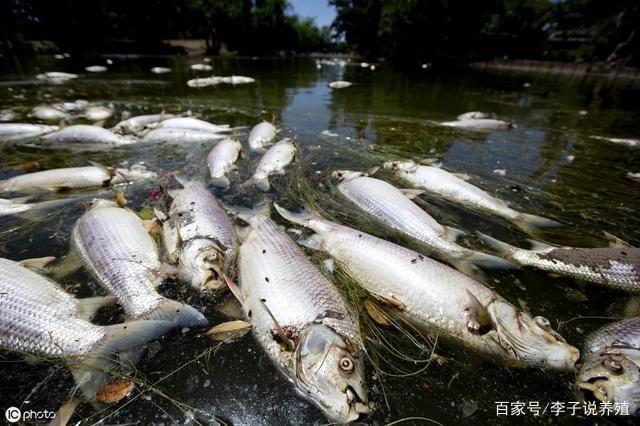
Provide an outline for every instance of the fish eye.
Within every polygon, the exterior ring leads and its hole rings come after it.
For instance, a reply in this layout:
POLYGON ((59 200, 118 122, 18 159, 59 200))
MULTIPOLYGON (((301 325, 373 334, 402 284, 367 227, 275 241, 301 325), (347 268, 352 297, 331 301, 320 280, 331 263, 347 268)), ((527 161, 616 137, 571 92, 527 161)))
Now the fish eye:
POLYGON ((617 374, 621 374, 623 372, 623 368, 621 364, 617 361, 612 359, 605 359, 603 363, 604 366, 613 373, 617 374))
POLYGON ((339 368, 346 373, 352 373, 354 370, 355 366, 353 361, 348 357, 344 357, 339 360, 339 368))
POLYGON ((551 323, 550 322, 547 318, 541 316, 537 316, 534 318, 534 322, 540 327, 544 329, 550 328, 551 327, 551 323))

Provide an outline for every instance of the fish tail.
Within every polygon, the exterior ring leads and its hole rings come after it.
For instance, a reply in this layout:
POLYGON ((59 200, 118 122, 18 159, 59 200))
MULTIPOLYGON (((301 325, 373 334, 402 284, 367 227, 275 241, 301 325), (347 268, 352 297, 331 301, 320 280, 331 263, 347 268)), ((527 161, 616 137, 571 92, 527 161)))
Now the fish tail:
POLYGON ((540 232, 539 228, 552 227, 559 227, 564 225, 554 220, 539 216, 525 213, 519 213, 515 220, 513 222, 518 228, 525 232, 529 234, 534 235, 540 232))
POLYGON ((461 237, 465 235, 465 231, 464 231, 460 229, 448 226, 446 226, 446 237, 448 241, 454 242, 458 240, 461 237))
POLYGON ((100 308, 111 305, 115 304, 117 302, 117 298, 112 295, 107 296, 84 298, 78 300, 78 311, 76 314, 77 317, 88 321, 92 319, 100 308))
POLYGON ((517 265, 506 259, 490 254, 477 251, 470 251, 470 255, 462 260, 464 261, 483 268, 494 269, 512 269, 517 268, 517 265))
POLYGON ((316 217, 310 213, 306 210, 301 211, 303 212, 296 213, 283 208, 276 203, 273 203, 274 207, 281 216, 291 222, 303 226, 308 227, 310 221, 316 217))
POLYGON ((93 399, 100 388, 110 377, 110 372, 118 367, 118 363, 114 361, 114 354, 143 345, 175 328, 175 324, 168 321, 132 321, 105 327, 105 336, 99 345, 92 350, 90 354, 71 366, 71 371, 77 385, 86 398, 93 399))
POLYGON ((76 201, 80 199, 79 197, 73 197, 71 198, 67 198, 56 200, 44 201, 32 204, 30 209, 25 211, 21 216, 25 219, 30 221, 37 222, 43 219, 51 212, 55 213, 56 209, 66 204, 76 201))
POLYGON ((213 186, 223 188, 229 188, 230 184, 230 180, 225 176, 223 175, 222 177, 214 178, 210 179, 213 186))
POLYGON ((166 298, 163 298, 160 304, 150 312, 145 315, 143 319, 152 320, 171 321, 175 327, 203 327, 208 325, 208 321, 204 316, 204 315, 190 305, 166 298))
POLYGON ((519 249, 516 247, 477 231, 476 233, 482 242, 502 254, 506 256, 511 256, 519 249))
POLYGON ((487 276, 479 267, 465 259, 457 259, 455 260, 450 260, 449 263, 453 266, 460 272, 476 280, 483 282, 487 281, 487 276))

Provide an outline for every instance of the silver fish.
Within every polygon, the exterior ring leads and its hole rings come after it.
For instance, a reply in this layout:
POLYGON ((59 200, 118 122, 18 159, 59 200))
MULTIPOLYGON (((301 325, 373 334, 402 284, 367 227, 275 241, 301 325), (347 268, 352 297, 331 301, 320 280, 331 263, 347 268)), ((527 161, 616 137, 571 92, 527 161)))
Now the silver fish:
POLYGON ((126 134, 136 134, 144 130, 148 126, 159 123, 165 120, 175 117, 175 115, 162 113, 160 114, 142 115, 129 118, 120 122, 114 126, 113 131, 126 134))
POLYGON ((226 138, 212 148, 207 157, 207 162, 210 173, 212 183, 216 186, 227 188, 230 186, 230 182, 226 174, 231 170, 235 168, 235 164, 242 151, 242 146, 240 142, 234 139, 226 138))
POLYGON ((52 132, 57 131, 60 127, 46 125, 23 123, 0 123, 0 142, 12 142, 30 139, 39 137, 52 132))
POLYGON ((228 124, 219 125, 191 117, 174 117, 162 121, 158 126, 160 128, 169 128, 184 129, 197 130, 205 132, 220 133, 229 132, 233 130, 228 124))
POLYGON ((54 284, 14 262, 4 259, 0 259, 0 312, 0 347, 34 355, 61 359, 68 364, 77 383, 87 398, 92 398, 107 376, 106 372, 115 365, 111 359, 113 353, 139 346, 169 331, 176 325, 167 321, 140 321, 108 326, 98 326, 78 317, 83 314, 80 302, 56 288, 54 284))
POLYGON ((100 127, 89 125, 72 125, 55 132, 45 135, 40 139, 44 142, 55 145, 75 145, 82 146, 87 145, 102 146, 106 147, 111 146, 118 146, 131 144, 136 142, 134 138, 120 136, 108 130, 100 127))
POLYGON ((469 274, 477 273, 475 264, 491 267, 510 267, 510 263, 494 256, 474 251, 463 247, 455 243, 456 233, 460 232, 443 226, 427 213, 414 203, 401 191, 387 182, 373 178, 359 172, 345 171, 334 171, 333 176, 339 178, 337 188, 340 193, 359 208, 379 221, 392 228, 421 242, 428 248, 430 252, 453 264, 459 269, 469 274))
POLYGON ((535 233, 539 227, 561 226, 558 222, 542 217, 520 212, 511 208, 503 201, 492 196, 485 191, 467 182, 454 174, 435 166, 425 166, 417 164, 412 161, 392 161, 384 163, 384 167, 410 183, 415 187, 422 189, 431 194, 441 197, 446 200, 474 210, 498 216, 508 220, 526 232, 535 233))
POLYGON ((96 164, 91 166, 54 169, 20 175, 0 181, 0 192, 23 192, 32 193, 52 191, 57 192, 73 189, 79 189, 95 187, 102 187, 153 178, 156 174, 139 165, 129 169, 121 168, 109 168, 96 164))
POLYGON ((79 78, 77 74, 68 73, 64 72, 57 72, 47 72, 36 75, 36 79, 47 82, 53 84, 61 84, 76 78, 79 78))
POLYGON ((107 67, 106 66, 98 65, 94 65, 85 67, 86 72, 98 73, 107 71, 107 67))
POLYGON ((155 74, 163 74, 168 73, 172 71, 170 68, 164 67, 152 67, 150 71, 155 74))
POLYGON ((261 150, 271 143, 276 136, 277 130, 275 126, 269 122, 263 121, 253 127, 250 131, 248 138, 249 145, 252 150, 261 150))
POLYGON ((210 71, 213 69, 211 65, 205 64, 193 64, 189 67, 193 70, 200 71, 210 71))
POLYGON ((462 114, 457 117, 458 120, 479 119, 485 119, 494 118, 494 114, 481 112, 477 111, 470 111, 472 112, 467 112, 462 114))
POLYGON ((31 110, 30 115, 40 120, 48 122, 58 122, 66 117, 66 113, 65 112, 53 107, 46 105, 41 106, 36 106, 31 110))
POLYGON ((106 107, 102 106, 90 106, 85 110, 83 114, 86 119, 90 121, 95 122, 106 120, 108 118, 113 114, 112 110, 106 107))
POLYGON ((349 87, 353 85, 353 83, 348 81, 333 81, 329 83, 329 87, 334 89, 338 89, 345 88, 349 87))
POLYGON ((214 292, 226 287, 222 276, 228 273, 235 260, 238 243, 231 221, 218 201, 200 181, 181 181, 184 189, 170 192, 174 198, 167 217, 163 217, 163 236, 164 246, 171 262, 178 265, 180 278, 199 290, 214 292))
POLYGON ((640 317, 634 317, 610 324, 600 329, 588 337, 584 349, 584 363, 577 376, 576 385, 579 397, 588 401, 598 401, 614 403, 627 403, 629 415, 640 415, 640 317))
POLYGON ((31 219, 35 220, 39 219, 44 212, 61 206, 64 204, 74 201, 74 198, 67 198, 59 200, 52 200, 33 203, 27 203, 28 197, 20 197, 22 198, 6 199, 0 199, 0 216, 15 215, 22 215, 31 219))
POLYGON ((316 233, 304 243, 307 247, 324 251, 347 268, 367 291, 397 307, 405 318, 422 331, 440 333, 440 336, 479 353, 518 366, 530 366, 561 370, 572 370, 580 352, 568 343, 551 328, 550 322, 545 317, 535 317, 515 307, 492 290, 456 270, 413 251, 353 229, 305 213, 299 214, 290 212, 276 205, 278 212, 288 220, 312 229, 316 233))
POLYGON ((585 248, 557 247, 535 241, 529 240, 533 246, 532 250, 523 249, 508 244, 478 232, 481 239, 486 243, 503 254, 512 261, 524 266, 530 266, 547 271, 566 276, 633 293, 640 293, 640 248, 628 247, 585 248))
POLYGON ((117 297, 127 316, 132 319, 164 319, 173 321, 176 326, 203 326, 208 323, 202 314, 190 306, 161 296, 156 290, 163 278, 163 269, 159 258, 157 246, 147 232, 141 219, 132 211, 118 206, 113 202, 105 200, 94 200, 93 204, 77 221, 72 233, 72 246, 79 257, 83 266, 94 276, 97 282, 117 297))
POLYGON ((269 176, 277 174, 280 175, 285 175, 285 169, 294 159, 296 151, 296 147, 292 139, 286 138, 278 142, 268 149, 266 153, 261 157, 254 173, 250 179, 243 183, 243 186, 251 185, 255 184, 259 189, 265 192, 270 190, 269 176))
POLYGON ((294 384, 300 393, 319 407, 334 421, 347 422, 355 420, 368 411, 363 361, 362 344, 357 323, 335 288, 305 256, 300 248, 291 240, 269 219, 260 214, 246 219, 250 225, 248 232, 240 247, 239 262, 239 281, 244 313, 251 321, 256 339, 276 364, 294 384))
POLYGON ((481 131, 488 131, 509 129, 515 126, 511 123, 501 120, 486 118, 468 118, 460 120, 447 122, 443 122, 437 123, 443 126, 450 127, 481 131))
POLYGON ((160 127, 150 131, 144 135, 141 142, 154 143, 208 143, 215 143, 226 137, 224 134, 192 129, 180 128, 168 128, 160 127))

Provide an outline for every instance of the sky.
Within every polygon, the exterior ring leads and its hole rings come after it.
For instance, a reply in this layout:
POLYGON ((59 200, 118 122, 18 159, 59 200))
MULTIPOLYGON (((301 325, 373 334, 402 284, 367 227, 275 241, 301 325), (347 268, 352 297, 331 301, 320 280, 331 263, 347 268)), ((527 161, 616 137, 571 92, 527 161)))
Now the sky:
POLYGON ((332 22, 336 15, 335 8, 329 5, 327 0, 290 0, 294 13, 299 15, 302 17, 309 17, 314 18, 317 25, 320 26, 329 26, 332 22))

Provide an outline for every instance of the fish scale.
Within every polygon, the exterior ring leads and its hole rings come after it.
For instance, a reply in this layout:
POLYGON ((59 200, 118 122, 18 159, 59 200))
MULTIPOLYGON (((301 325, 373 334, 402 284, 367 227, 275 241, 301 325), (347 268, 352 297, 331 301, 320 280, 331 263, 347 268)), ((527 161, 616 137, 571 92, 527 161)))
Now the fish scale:
POLYGON ((250 317, 258 330, 258 338, 277 354, 280 350, 273 337, 276 326, 262 304, 263 302, 284 329, 299 330, 309 323, 320 322, 327 325, 349 340, 356 347, 360 346, 358 329, 340 294, 318 269, 309 262, 300 248, 277 228, 272 221, 261 216, 255 216, 250 219, 251 231, 240 247, 240 284, 247 314, 251 311, 250 317))
POLYGON ((31 191, 35 189, 45 189, 52 190, 57 187, 62 188, 82 188, 108 185, 112 177, 105 168, 90 166, 83 167, 65 168, 48 170, 21 175, 10 178, 0 182, 0 191, 6 192, 13 191, 17 192, 24 191, 31 191))
POLYGON ((597 352, 605 348, 621 344, 630 347, 640 350, 640 317, 635 317, 615 322, 601 328, 589 336, 586 340, 584 346, 586 353, 592 353, 597 352))

